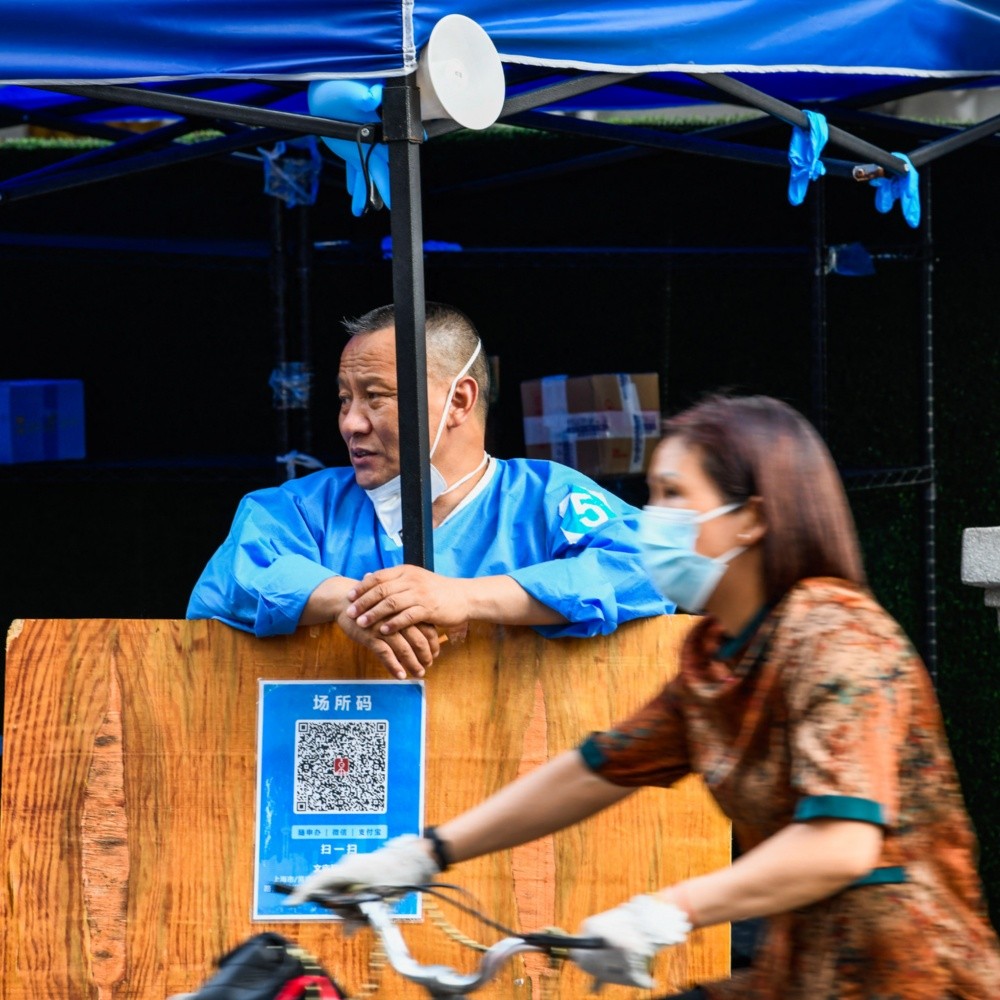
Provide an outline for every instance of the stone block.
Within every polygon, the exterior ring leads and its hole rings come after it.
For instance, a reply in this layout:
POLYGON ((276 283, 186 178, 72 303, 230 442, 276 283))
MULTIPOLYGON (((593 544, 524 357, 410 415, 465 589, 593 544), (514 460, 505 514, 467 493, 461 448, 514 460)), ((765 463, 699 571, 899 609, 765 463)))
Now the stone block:
POLYGON ((989 589, 1000 588, 1000 526, 996 527, 968 528, 963 531, 963 539, 961 573, 962 582, 968 585, 982 587, 989 589))

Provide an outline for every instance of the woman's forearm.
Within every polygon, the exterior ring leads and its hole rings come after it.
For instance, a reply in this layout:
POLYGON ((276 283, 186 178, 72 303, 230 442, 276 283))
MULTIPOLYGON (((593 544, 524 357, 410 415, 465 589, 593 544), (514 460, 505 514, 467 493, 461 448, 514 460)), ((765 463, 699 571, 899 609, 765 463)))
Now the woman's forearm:
POLYGON ((881 828, 868 823, 839 820, 816 820, 806 823, 793 823, 739 858, 731 867, 691 879, 661 891, 658 895, 684 909, 694 925, 701 926, 780 913, 813 903, 839 892, 876 866, 880 855, 883 835, 881 828))
POLYGON ((437 827, 438 834, 447 845, 452 860, 460 861, 522 844, 576 823, 627 797, 634 789, 615 785, 597 776, 584 763, 577 750, 564 753, 507 786, 475 807, 437 827))

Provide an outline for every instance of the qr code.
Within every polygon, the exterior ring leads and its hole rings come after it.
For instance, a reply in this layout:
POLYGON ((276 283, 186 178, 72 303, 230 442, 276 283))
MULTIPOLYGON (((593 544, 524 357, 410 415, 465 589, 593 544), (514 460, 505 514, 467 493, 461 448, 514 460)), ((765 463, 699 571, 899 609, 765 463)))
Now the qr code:
POLYGON ((299 720, 296 724, 294 786, 294 812, 299 813, 385 813, 387 805, 388 722, 383 720, 299 720))

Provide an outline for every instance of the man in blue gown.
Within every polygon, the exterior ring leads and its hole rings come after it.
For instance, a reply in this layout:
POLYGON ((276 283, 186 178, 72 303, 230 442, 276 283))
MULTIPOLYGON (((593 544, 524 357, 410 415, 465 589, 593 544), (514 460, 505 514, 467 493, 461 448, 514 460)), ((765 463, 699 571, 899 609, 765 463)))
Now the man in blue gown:
POLYGON ((460 634, 472 620, 533 626, 547 637, 607 634, 623 621, 669 612, 643 571, 636 543, 636 510, 580 473, 556 463, 527 459, 497 460, 484 452, 490 372, 478 336, 469 319, 453 307, 426 303, 429 418, 436 432, 431 448, 432 508, 435 573, 402 562, 394 311, 387 305, 345 324, 350 334, 339 368, 340 431, 348 447, 352 468, 332 468, 249 494, 241 501, 229 534, 197 581, 187 611, 187 618, 215 618, 260 636, 290 633, 300 626, 334 621, 352 638, 371 649, 395 677, 422 676, 439 652, 439 632, 460 634))

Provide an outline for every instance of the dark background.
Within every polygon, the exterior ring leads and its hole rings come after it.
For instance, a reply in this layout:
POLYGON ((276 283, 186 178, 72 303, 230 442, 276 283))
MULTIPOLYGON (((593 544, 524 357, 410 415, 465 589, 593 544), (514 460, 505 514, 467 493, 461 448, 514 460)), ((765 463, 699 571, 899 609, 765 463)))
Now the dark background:
MULTIPOLYGON (((425 238, 460 244, 465 252, 427 255, 426 295, 463 307, 476 322, 501 375, 489 433, 491 450, 501 457, 523 453, 519 382, 539 375, 658 370, 664 412, 674 412, 715 387, 777 395, 816 417, 811 398, 812 233, 821 191, 828 244, 860 242, 875 256, 875 276, 827 278, 828 441, 850 484, 866 469, 922 465, 921 234, 906 227, 898 208, 879 216, 869 188, 829 177, 814 185, 803 207, 788 206, 784 170, 661 153, 553 175, 504 177, 603 150, 593 143, 495 128, 484 135, 440 138, 423 154, 425 238)), ((84 461, 0 467, 0 517, 4 526, 0 618, 182 617, 191 585, 225 532, 241 494, 284 478, 275 457, 285 444, 267 383, 277 354, 269 244, 276 213, 293 237, 302 218, 264 194, 261 167, 230 158, 0 206, 0 379, 79 378, 86 384, 87 457, 84 461)), ((981 591, 960 584, 961 529, 1000 524, 998 288, 998 148, 985 144, 953 154, 924 172, 924 210, 933 212, 938 594, 938 688, 968 803, 983 844, 983 872, 995 918, 1000 909, 1000 632, 981 591)), ((354 220, 334 166, 306 222, 314 250, 309 301, 316 382, 309 447, 300 416, 292 415, 290 443, 332 465, 346 461, 336 427, 335 370, 343 338, 338 321, 391 299, 391 272, 379 246, 390 227, 387 212, 354 220)), ((920 646, 924 645, 922 487, 850 489, 874 591, 920 646)), ((26 149, 0 145, 0 179, 68 155, 61 147, 26 149)), ((608 483, 633 502, 645 502, 640 477, 608 483)), ((910 139, 873 134, 886 148, 913 148, 910 139)), ((293 323, 288 355, 299 350, 293 323)))

